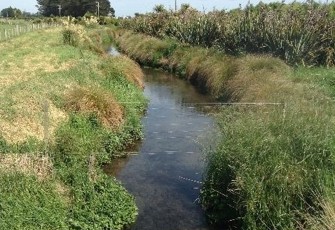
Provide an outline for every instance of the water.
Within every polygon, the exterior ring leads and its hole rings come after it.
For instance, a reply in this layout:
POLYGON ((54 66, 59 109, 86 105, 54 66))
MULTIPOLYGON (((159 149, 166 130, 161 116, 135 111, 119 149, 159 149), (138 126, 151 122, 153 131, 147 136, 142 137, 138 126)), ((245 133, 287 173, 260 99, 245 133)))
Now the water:
POLYGON ((114 161, 112 165, 108 165, 105 170, 108 174, 113 175, 120 180, 130 193, 134 195, 139 209, 139 216, 132 230, 204 230, 209 229, 203 212, 198 201, 201 184, 204 160, 203 153, 203 146, 207 147, 215 143, 214 120, 203 109, 203 104, 199 107, 199 103, 211 102, 210 98, 201 95, 187 82, 177 79, 169 74, 150 69, 144 69, 146 77, 145 95, 150 99, 147 113, 143 120, 145 139, 134 148, 130 150, 131 154, 128 158, 114 161))
POLYGON ((110 55, 113 56, 117 56, 121 55, 117 49, 115 47, 111 46, 105 51, 110 55))

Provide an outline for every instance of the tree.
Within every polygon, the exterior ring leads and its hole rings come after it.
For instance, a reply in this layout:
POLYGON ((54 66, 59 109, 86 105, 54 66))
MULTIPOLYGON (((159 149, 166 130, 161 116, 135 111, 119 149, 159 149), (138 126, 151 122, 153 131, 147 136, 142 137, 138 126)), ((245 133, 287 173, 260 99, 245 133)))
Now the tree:
POLYGON ((1 11, 1 16, 6 17, 16 18, 21 16, 22 14, 21 10, 20 10, 16 8, 15 8, 10 7, 6 8, 2 10, 1 11))
POLYGON ((59 4, 61 7, 61 15, 68 16, 72 16, 76 17, 83 16, 87 13, 92 13, 96 15, 98 7, 97 1, 99 2, 99 14, 103 16, 111 15, 114 16, 114 10, 111 6, 109 0, 97 0, 98 1, 91 0, 37 0, 38 5, 38 9, 41 14, 45 16, 55 15, 59 15, 59 4))
POLYGON ((166 10, 164 5, 162 4, 158 4, 160 5, 155 5, 154 9, 153 9, 155 13, 163 13, 168 11, 166 10))

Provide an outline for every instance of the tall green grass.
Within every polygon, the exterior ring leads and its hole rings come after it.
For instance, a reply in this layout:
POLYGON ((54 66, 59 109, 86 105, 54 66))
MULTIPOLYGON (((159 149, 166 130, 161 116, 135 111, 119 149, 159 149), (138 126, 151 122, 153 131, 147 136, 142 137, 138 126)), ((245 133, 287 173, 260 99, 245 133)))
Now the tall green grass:
POLYGON ((218 148, 208 155, 208 165, 205 183, 201 196, 202 202, 212 221, 216 223, 230 225, 237 221, 244 229, 297 229, 299 224, 305 223, 304 216, 311 214, 320 207, 319 201, 314 195, 319 192, 323 196, 327 195, 326 191, 334 185, 326 183, 328 179, 333 177, 332 170, 335 166, 334 155, 334 134, 335 130, 333 125, 332 106, 321 106, 313 104, 304 104, 290 102, 285 107, 271 108, 257 108, 251 109, 229 108, 222 112, 220 119, 222 130, 222 140, 218 148))

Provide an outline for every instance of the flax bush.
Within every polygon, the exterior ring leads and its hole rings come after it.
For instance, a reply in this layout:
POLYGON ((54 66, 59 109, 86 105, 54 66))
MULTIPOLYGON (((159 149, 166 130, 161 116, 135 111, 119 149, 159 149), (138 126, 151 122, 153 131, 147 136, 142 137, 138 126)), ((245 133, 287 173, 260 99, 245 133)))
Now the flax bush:
POLYGON ((304 3, 294 3, 290 4, 276 3, 272 3, 268 4, 260 3, 256 6, 248 5, 243 9, 242 8, 229 11, 214 11, 205 14, 197 11, 192 8, 184 8, 177 12, 168 12, 150 13, 121 21, 121 26, 135 31, 162 38, 165 37, 170 37, 185 43, 207 47, 214 47, 224 52, 237 55, 245 53, 268 53, 280 57, 288 63, 292 65, 304 65, 309 66, 318 65, 333 66, 335 63, 335 40, 334 36, 335 32, 334 7, 335 3, 327 4, 321 4, 311 1, 304 3))

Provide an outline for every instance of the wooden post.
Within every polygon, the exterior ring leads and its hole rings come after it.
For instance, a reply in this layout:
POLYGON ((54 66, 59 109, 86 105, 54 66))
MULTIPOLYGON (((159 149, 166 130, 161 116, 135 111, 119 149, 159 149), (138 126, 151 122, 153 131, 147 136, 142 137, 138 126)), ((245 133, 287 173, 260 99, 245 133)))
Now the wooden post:
POLYGON ((45 148, 44 150, 46 154, 48 150, 49 133, 49 104, 47 100, 45 100, 43 104, 43 117, 44 139, 45 148))

